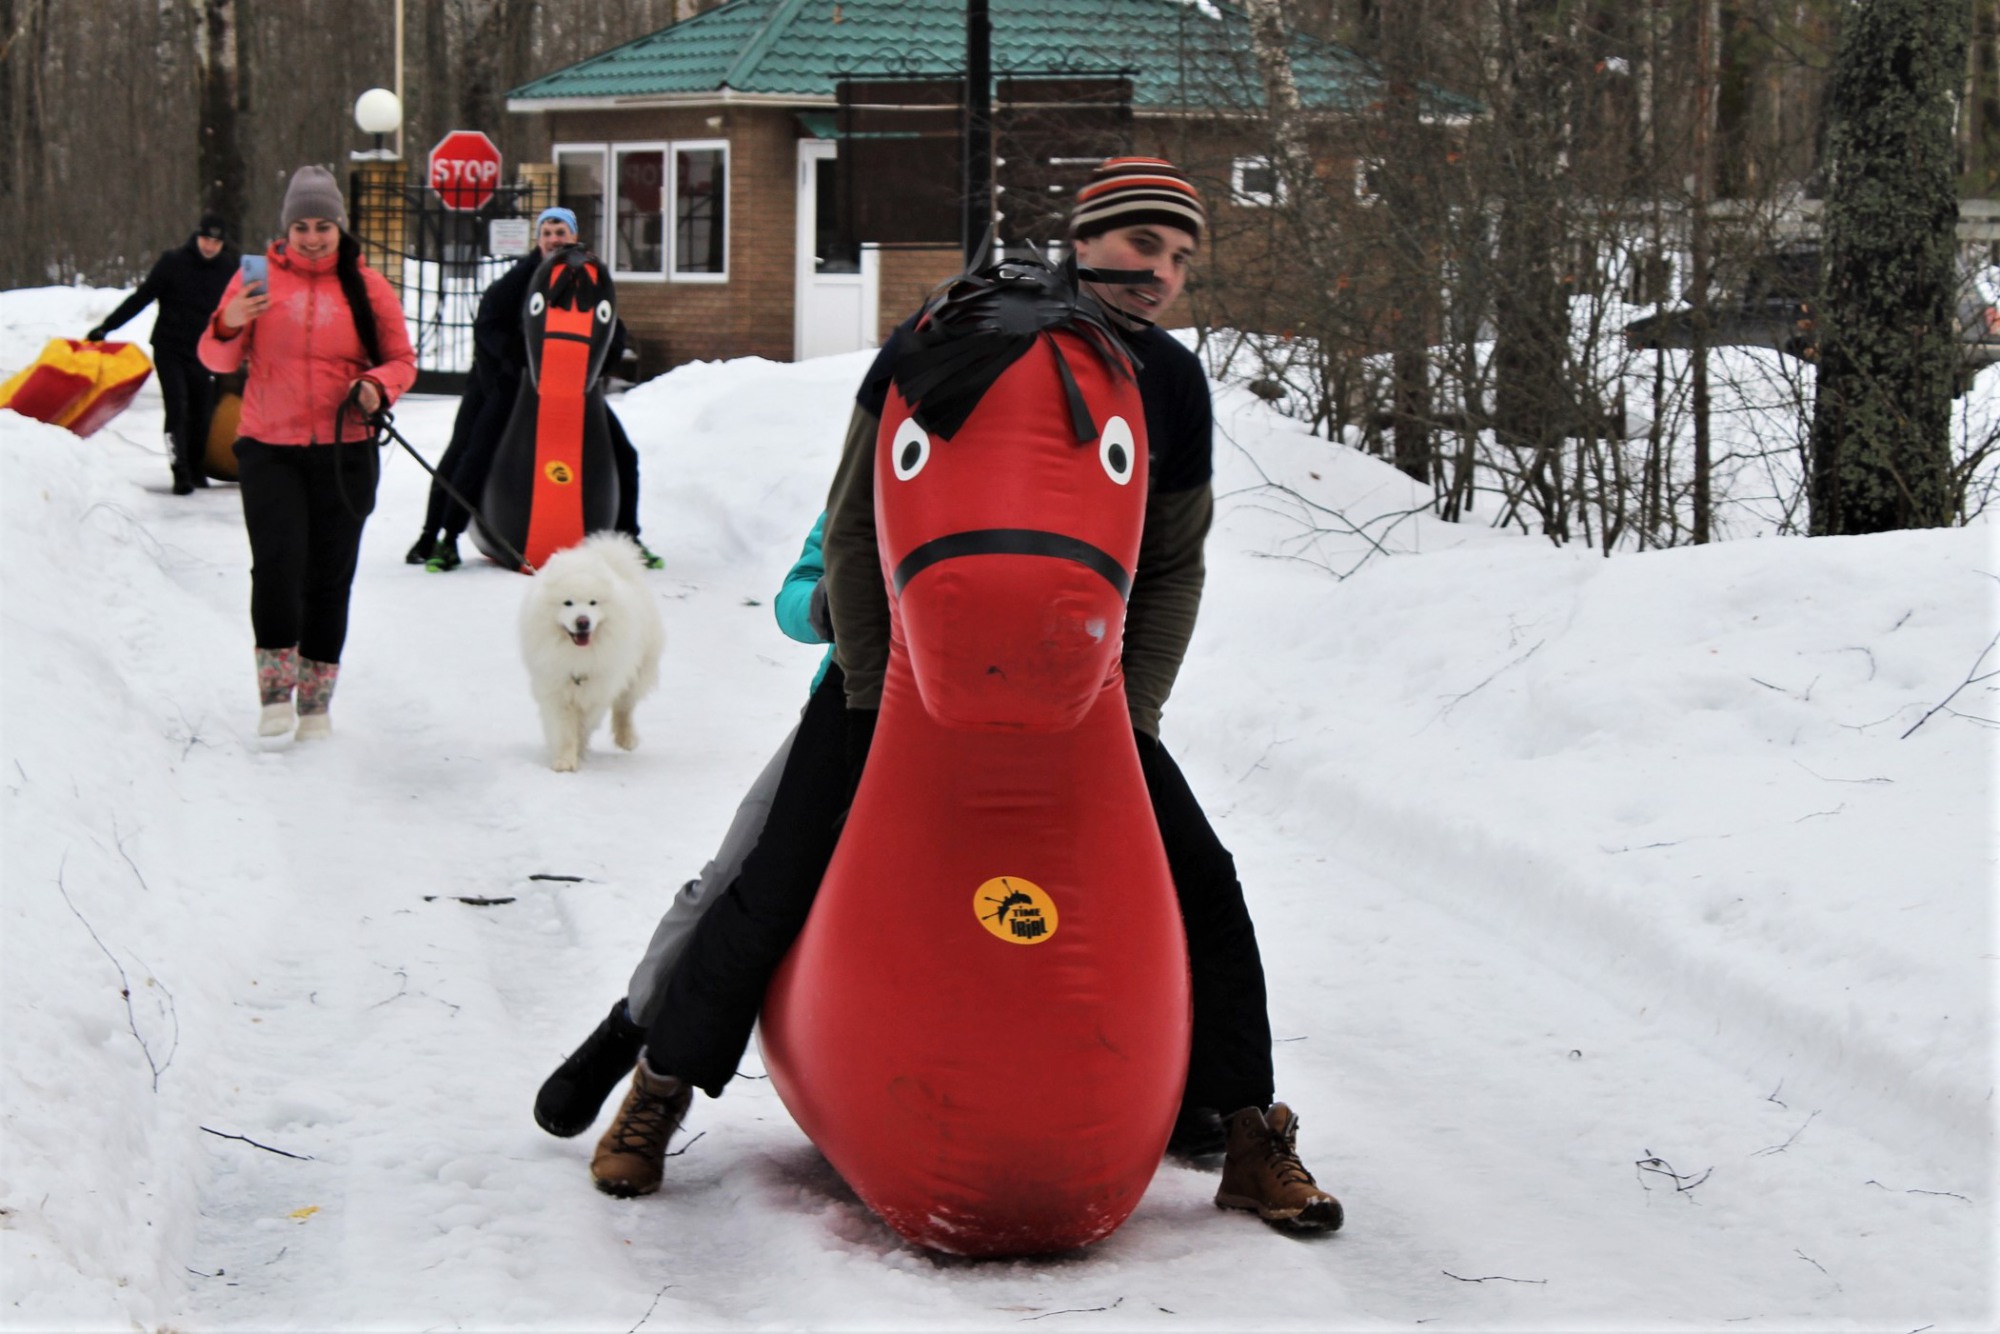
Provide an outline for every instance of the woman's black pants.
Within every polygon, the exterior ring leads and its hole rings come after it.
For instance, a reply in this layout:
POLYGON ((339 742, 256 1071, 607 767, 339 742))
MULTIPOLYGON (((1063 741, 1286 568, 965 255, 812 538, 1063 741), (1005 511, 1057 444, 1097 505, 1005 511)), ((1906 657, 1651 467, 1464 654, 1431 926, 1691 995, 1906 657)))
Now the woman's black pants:
POLYGON ((327 663, 339 663, 347 628, 350 595, 365 520, 373 508, 380 465, 378 446, 370 442, 301 446, 268 444, 245 438, 236 443, 241 498, 252 555, 251 613, 257 648, 297 648, 302 658, 327 663))

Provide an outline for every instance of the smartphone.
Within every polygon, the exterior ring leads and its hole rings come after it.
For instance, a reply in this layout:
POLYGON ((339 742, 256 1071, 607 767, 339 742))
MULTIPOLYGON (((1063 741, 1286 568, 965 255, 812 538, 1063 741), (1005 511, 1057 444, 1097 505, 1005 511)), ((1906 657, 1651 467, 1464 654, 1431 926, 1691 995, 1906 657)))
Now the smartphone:
POLYGON ((268 282, 268 258, 261 254, 246 254, 241 257, 240 268, 243 288, 247 290, 253 286, 260 290, 265 290, 268 282))

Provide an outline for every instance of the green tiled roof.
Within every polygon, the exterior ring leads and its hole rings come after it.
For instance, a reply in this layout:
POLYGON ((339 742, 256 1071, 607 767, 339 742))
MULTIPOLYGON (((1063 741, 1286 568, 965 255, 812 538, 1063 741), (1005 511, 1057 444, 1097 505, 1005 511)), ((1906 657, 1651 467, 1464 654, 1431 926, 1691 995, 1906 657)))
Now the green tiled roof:
MULTIPOLYGON (((510 102, 686 96, 732 92, 819 101, 832 98, 836 80, 846 74, 942 73, 963 67, 964 0, 732 0, 718 8, 511 90, 510 102)), ((1211 0, 990 0, 994 74, 1123 71, 1132 76, 1134 106, 1142 109, 1249 107, 1262 102, 1247 22, 1242 12, 1211 0)), ((1346 49, 1301 37, 1293 45, 1294 72, 1307 105, 1352 110, 1373 95, 1377 78, 1368 64, 1346 49)))

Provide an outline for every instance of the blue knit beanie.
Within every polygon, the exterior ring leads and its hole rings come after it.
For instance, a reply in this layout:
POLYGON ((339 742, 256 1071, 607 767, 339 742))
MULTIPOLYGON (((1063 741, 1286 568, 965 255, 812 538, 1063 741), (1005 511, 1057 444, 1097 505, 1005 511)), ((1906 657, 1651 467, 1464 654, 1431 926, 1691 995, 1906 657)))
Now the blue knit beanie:
POLYGON ((559 206, 551 206, 541 211, 536 220, 536 229, 538 233, 542 223, 552 220, 559 221, 567 225, 573 233, 578 231, 577 217, 571 209, 559 206))

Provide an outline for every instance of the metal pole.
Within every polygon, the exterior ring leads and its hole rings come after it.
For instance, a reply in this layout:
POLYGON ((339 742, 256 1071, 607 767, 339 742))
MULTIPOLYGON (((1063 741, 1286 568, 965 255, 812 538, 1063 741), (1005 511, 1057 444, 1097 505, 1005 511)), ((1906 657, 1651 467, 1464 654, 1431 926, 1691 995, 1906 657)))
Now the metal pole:
POLYGON ((967 266, 972 263, 993 219, 993 180, 991 127, 991 26, 987 0, 967 0, 966 71, 964 107, 964 207, 962 231, 962 248, 967 266))
POLYGON ((407 119, 407 105, 404 94, 404 0, 395 0, 395 41, 394 56, 395 92, 401 113, 396 130, 395 155, 400 160, 404 155, 403 121, 407 119))

